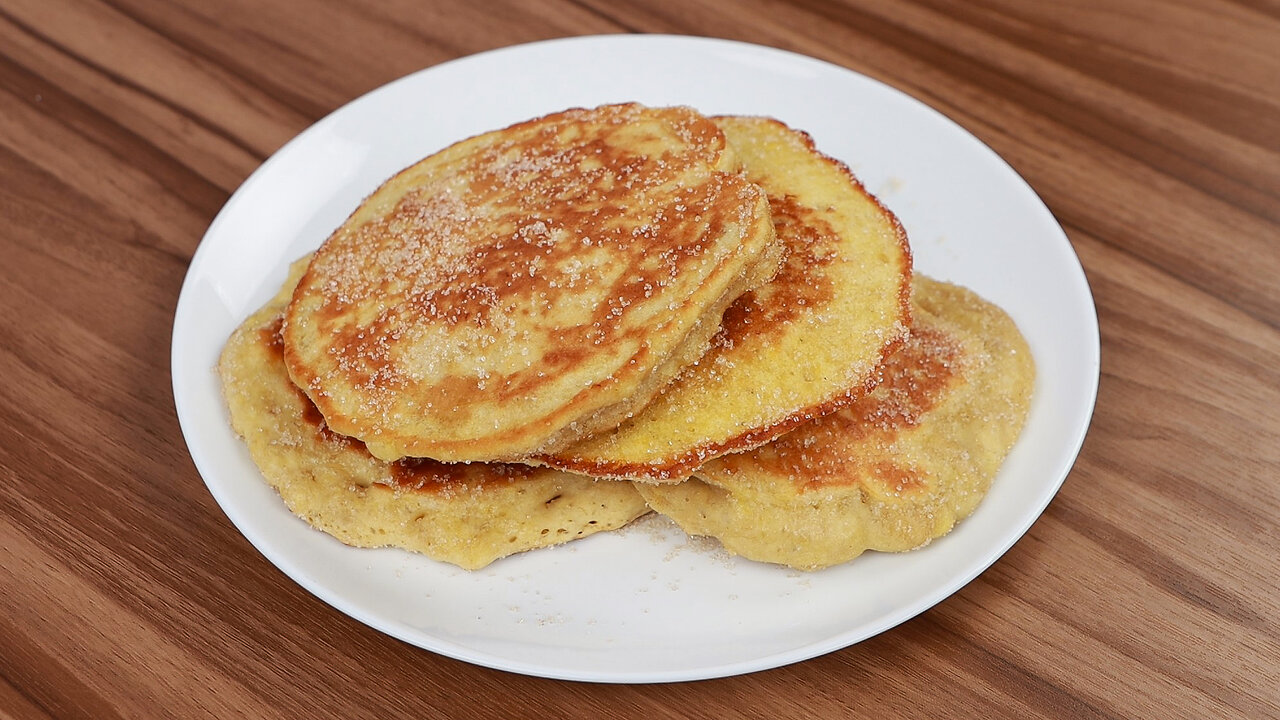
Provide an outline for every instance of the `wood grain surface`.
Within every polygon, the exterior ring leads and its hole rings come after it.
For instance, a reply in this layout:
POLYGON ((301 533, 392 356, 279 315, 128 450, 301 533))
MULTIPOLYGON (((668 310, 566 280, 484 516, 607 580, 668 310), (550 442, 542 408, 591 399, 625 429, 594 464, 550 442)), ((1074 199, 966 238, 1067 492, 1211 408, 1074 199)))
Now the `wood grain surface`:
POLYGON ((460 2, 317 0, 0 0, 0 544, 0 716, 11 718, 298 717, 734 717, 1280 718, 1280 4, 1272 0, 1075 0, 1066 3, 1007 0, 751 0, 460 2), (622 32, 678 33, 739 39, 810 54, 890 83, 941 110, 995 149, 1036 189, 1063 225, 1083 263, 1100 313, 1103 365, 1096 415, 1078 462, 1057 498, 1024 538, 977 580, 921 617, 855 646, 789 667, 721 680, 650 686, 591 685, 537 679, 476 667, 411 647, 332 610, 277 571, 229 524, 191 464, 175 417, 169 372, 170 331, 183 274, 209 222, 245 177, 282 143, 346 101, 406 73, 488 48, 569 35, 622 32))

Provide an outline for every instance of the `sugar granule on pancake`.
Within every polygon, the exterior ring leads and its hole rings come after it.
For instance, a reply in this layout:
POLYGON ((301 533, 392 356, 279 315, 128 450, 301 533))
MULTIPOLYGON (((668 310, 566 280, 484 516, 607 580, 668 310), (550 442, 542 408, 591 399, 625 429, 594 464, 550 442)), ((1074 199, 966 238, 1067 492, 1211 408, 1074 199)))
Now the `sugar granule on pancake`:
POLYGON ((1028 345, 1006 313, 965 288, 915 276, 914 329, 906 344, 885 363, 883 383, 859 401, 750 452, 722 457, 698 469, 692 479, 676 485, 636 485, 653 509, 671 518, 689 534, 717 537, 728 550, 747 558, 810 570, 843 563, 867 550, 902 551, 918 548, 945 534, 976 508, 1020 433, 1029 407, 1036 372, 1028 345))
POLYGON ((246 320, 231 336, 220 358, 219 369, 233 427, 246 441, 251 457, 294 514, 346 544, 363 547, 399 547, 474 570, 502 557, 534 548, 550 546, 622 526, 649 510, 630 484, 604 481, 521 464, 448 464, 430 460, 380 461, 369 454, 360 441, 332 432, 307 396, 292 383, 284 367, 280 335, 281 313, 307 261, 294 264, 289 280, 274 299, 246 320))
POLYGON ((819 152, 809 136, 768 118, 715 117, 741 161, 748 178, 767 191, 776 232, 787 258, 771 281, 739 297, 724 313, 722 327, 709 352, 682 373, 649 405, 615 430, 600 433, 538 459, 552 466, 588 474, 654 482, 679 482, 709 458, 761 445, 814 417, 825 414, 865 393, 876 382, 875 369, 905 338, 910 318, 911 257, 905 233, 895 216, 868 194, 845 165, 819 152))
POLYGON ((374 192, 322 245, 288 305, 284 328, 285 355, 290 375, 315 403, 333 430, 360 439, 377 458, 428 457, 446 461, 503 460, 554 450, 585 435, 612 427, 647 404, 679 371, 704 353, 728 303, 775 272, 780 258, 764 192, 737 172, 739 163, 717 125, 689 108, 650 108, 631 104, 563 111, 459 142, 402 171, 374 192))

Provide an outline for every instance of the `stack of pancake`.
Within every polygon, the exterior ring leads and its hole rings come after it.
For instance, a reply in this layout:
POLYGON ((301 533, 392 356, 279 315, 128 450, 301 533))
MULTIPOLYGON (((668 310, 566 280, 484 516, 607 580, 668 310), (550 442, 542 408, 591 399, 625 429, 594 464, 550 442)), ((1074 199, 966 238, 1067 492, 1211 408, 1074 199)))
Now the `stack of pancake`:
POLYGON ((500 557, 618 528, 653 509, 749 558, 810 570, 845 561, 868 549, 905 551, 939 537, 976 507, 1022 427, 1034 374, 1029 349, 1006 314, 961 288, 912 275, 908 238, 895 217, 866 192, 845 166, 818 151, 807 135, 768 118, 706 117, 691 109, 623 104, 560 112, 464 140, 405 169, 372 193, 313 255, 295 262, 284 288, 232 334, 218 364, 232 421, 260 469, 295 514, 349 545, 403 547, 466 568, 479 568, 500 557))

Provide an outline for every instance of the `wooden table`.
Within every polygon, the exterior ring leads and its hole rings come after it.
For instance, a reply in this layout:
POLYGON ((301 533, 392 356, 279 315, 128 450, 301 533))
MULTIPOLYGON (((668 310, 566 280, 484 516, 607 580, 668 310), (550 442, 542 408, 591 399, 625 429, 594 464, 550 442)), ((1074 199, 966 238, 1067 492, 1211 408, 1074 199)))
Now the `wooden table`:
POLYGON ((1073 3, 771 0, 604 3, 598 0, 476 3, 261 0, 1 0, 0 5, 0 502, 0 717, 647 717, 1280 717, 1280 58, 1280 6, 1273 0, 1080 0, 1073 3), (331 609, 274 569, 229 523, 191 465, 175 415, 169 375, 170 330, 183 274, 210 220, 246 176, 283 143, 337 106, 403 74, 473 52, 561 35, 658 31, 731 38, 794 50, 840 64, 900 88, 943 111, 995 149, 1037 190, 1068 232, 1095 294, 1101 324, 1102 376, 1096 414, 1079 460, 1059 495, 1025 537, 976 581, 916 619, 857 645, 798 665, 726 679, 651 687, 580 684, 507 674, 437 656, 381 634, 331 609))

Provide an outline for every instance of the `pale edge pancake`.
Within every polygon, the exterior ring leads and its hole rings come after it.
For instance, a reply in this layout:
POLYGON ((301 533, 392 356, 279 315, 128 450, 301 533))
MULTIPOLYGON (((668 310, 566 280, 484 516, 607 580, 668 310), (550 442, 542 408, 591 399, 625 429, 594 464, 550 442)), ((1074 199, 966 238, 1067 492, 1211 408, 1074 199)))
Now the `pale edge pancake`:
POLYGON ((287 283, 273 299, 246 320, 230 337, 218 364, 233 429, 245 440, 252 459, 292 512, 314 527, 353 547, 399 547, 469 569, 480 568, 501 557, 621 527, 649 510, 631 484, 606 481, 531 466, 475 463, 449 465, 432 461, 383 462, 371 456, 360 442, 329 431, 313 405, 291 381, 284 367, 278 334, 282 312, 309 259, 305 257, 293 264, 287 283))
POLYGON ((429 457, 444 461, 511 460, 557 449, 583 436, 615 426, 646 403, 685 366, 704 352, 728 302, 773 273, 780 258, 764 192, 737 173, 738 162, 715 123, 688 108, 651 108, 630 104, 564 111, 464 140, 409 167, 378 188, 322 245, 287 308, 284 336, 288 370, 337 432, 361 439, 378 458, 429 457))
POLYGON ((810 137, 773 119, 748 117, 715 117, 741 161, 747 177, 768 193, 773 221, 787 259, 772 281, 737 299, 725 312, 723 326, 710 351, 682 373, 653 402, 614 431, 604 432, 535 459, 548 465, 586 474, 653 482, 679 482, 707 459, 764 444, 810 419, 828 413, 864 394, 877 382, 876 368, 905 339, 910 321, 911 255, 905 232, 896 217, 867 192, 844 164, 818 151, 810 137))
POLYGON ((920 547, 944 535, 978 506, 1020 433, 1028 411, 1036 372, 1027 342, 1005 312, 967 289, 918 276, 914 280, 914 328, 904 347, 886 361, 884 382, 868 395, 840 411, 808 423, 772 443, 746 453, 722 457, 699 468, 692 479, 676 485, 636 485, 651 507, 672 519, 690 535, 718 537, 727 550, 750 559, 811 570, 846 562, 867 550, 904 551, 920 547))

